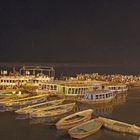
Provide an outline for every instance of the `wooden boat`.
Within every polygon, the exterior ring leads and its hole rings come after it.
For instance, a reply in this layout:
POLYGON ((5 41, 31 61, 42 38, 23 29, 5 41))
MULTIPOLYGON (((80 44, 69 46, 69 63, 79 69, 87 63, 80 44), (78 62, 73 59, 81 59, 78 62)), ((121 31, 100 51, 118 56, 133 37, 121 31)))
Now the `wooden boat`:
POLYGON ((30 119, 30 124, 39 124, 52 125, 54 126, 59 120, 67 116, 68 116, 73 113, 73 110, 64 114, 51 117, 47 117, 35 118, 30 119))
POLYGON ((56 123, 57 130, 58 129, 68 129, 80 124, 87 121, 91 119, 91 114, 92 116, 93 110, 91 109, 87 109, 89 110, 86 110, 79 112, 73 114, 61 119, 61 120, 56 123))
POLYGON ((133 125, 126 123, 114 120, 101 117, 97 117, 99 118, 96 118, 96 120, 103 122, 103 126, 108 129, 119 132, 128 133, 133 134, 140 135, 140 127, 139 127, 135 125, 133 125))
POLYGON ((11 107, 19 106, 20 107, 21 106, 30 105, 43 102, 47 100, 48 96, 48 94, 42 94, 44 95, 39 95, 25 98, 21 99, 19 99, 15 100, 17 99, 11 100, 0 102, 0 106, 13 106, 11 107))
POLYGON ((47 107, 50 106, 52 106, 60 104, 65 100, 62 99, 60 100, 56 100, 44 102, 42 103, 29 106, 16 110, 15 113, 19 114, 20 115, 26 115, 34 112, 47 107))
POLYGON ((16 110, 20 108, 18 107, 14 107, 8 106, 10 107, 0 107, 0 112, 11 112, 16 110))
POLYGON ((79 138, 83 138, 93 134, 100 130, 101 126, 102 128, 103 123, 100 121, 93 119, 89 121, 88 121, 77 126, 70 129, 69 129, 68 133, 69 133, 71 137, 81 139, 79 138))
POLYGON ((69 103, 71 104, 66 104, 57 106, 47 107, 44 109, 42 109, 38 111, 34 112, 30 114, 30 118, 37 118, 46 117, 50 117, 64 114, 71 111, 73 108, 75 104, 76 103, 69 103))
POLYGON ((29 94, 23 93, 21 94, 17 94, 5 95, 1 96, 3 95, 0 95, 0 102, 8 101, 11 100, 15 100, 25 98, 29 96, 29 94))
POLYGON ((16 89, 6 89, 0 90, 0 96, 5 95, 12 95, 12 94, 17 92, 21 90, 18 88, 16 89))

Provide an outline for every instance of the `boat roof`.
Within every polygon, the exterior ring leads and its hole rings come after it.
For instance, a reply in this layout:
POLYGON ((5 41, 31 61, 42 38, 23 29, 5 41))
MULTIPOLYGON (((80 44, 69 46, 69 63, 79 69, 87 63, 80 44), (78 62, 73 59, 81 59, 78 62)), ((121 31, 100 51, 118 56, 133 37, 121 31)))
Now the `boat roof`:
POLYGON ((118 83, 105 83, 107 84, 103 84, 103 86, 128 86, 126 84, 118 83))
POLYGON ((67 81, 57 80, 58 81, 54 80, 56 81, 45 83, 40 83, 42 84, 49 85, 53 84, 51 85, 58 85, 68 87, 81 87, 92 86, 93 84, 87 82, 86 84, 86 82, 76 81, 71 81, 67 80, 69 81, 65 80, 67 81))
POLYGON ((89 92, 88 90, 86 94, 98 94, 99 92, 99 94, 112 93, 110 90, 89 90, 89 92))

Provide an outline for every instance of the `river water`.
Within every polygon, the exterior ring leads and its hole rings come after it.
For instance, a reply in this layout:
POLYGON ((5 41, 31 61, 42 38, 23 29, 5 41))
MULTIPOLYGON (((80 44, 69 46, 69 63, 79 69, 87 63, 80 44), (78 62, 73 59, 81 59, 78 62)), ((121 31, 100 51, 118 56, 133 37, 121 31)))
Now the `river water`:
MULTIPOLYGON (((33 120, 24 118, 20 118, 13 112, 0 112, 0 140, 72 140, 72 138, 68 135, 66 131, 61 131, 56 129, 54 125, 56 121, 60 119, 61 118, 55 117, 50 120, 41 119, 39 120, 33 120)), ((91 108, 95 110, 93 114, 93 117, 98 116, 102 116, 114 119, 133 124, 140 126, 140 88, 130 88, 128 92, 119 94, 113 102, 105 105, 95 105, 77 104, 72 112, 76 112, 82 110, 91 108)), ((87 140, 138 140, 138 137, 136 136, 131 135, 127 134, 123 134, 107 130, 103 128, 99 131, 99 132, 84 139, 87 140)), ((69 71, 75 71, 71 68, 63 69, 57 68, 58 72, 56 73, 58 77, 62 74, 60 71, 62 72, 63 71, 64 76, 70 74, 72 75, 75 74, 69 71)), ((78 73, 85 72, 90 72, 94 70, 89 68, 90 70, 77 68, 78 69, 74 72, 80 72, 78 73)), ((102 71, 100 70, 103 74, 107 69, 108 74, 110 70, 106 68, 102 71)), ((65 116, 60 116, 63 117, 65 116)))
MULTIPOLYGON (((56 129, 54 125, 55 121, 61 118, 56 118, 56 117, 50 120, 49 121, 44 119, 40 120, 32 120, 23 118, 19 118, 14 112, 1 112, 0 115, 0 140, 52 140, 68 140, 72 139, 67 133, 66 131, 61 131, 56 129)), ((114 119, 126 122, 133 124, 136 124, 140 126, 140 110, 139 112, 140 104, 140 89, 138 88, 131 88, 127 93, 123 93, 119 94, 113 102, 109 104, 103 105, 93 105, 77 104, 73 112, 74 112, 90 108, 94 109, 93 117, 98 116, 103 116, 114 119)), ((93 135, 86 138, 84 139, 89 140, 138 140, 138 137, 136 136, 125 134, 126 135, 119 133, 110 131, 105 129, 101 129, 98 133, 93 135)))

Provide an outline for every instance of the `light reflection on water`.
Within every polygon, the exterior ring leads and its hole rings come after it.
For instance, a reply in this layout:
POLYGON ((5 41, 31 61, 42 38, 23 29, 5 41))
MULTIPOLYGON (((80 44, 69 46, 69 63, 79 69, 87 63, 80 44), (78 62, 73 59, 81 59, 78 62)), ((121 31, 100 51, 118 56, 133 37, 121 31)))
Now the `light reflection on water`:
MULTIPOLYGON (((139 89, 129 89, 131 90, 126 93, 122 94, 122 93, 118 95, 112 103, 100 105, 90 105, 82 104, 78 103, 73 111, 67 114, 58 117, 54 117, 49 120, 50 119, 37 119, 33 120, 25 118, 19 119, 14 113, 6 112, 5 113, 1 112, 0 115, 0 140, 30 140, 39 140, 37 139, 46 140, 72 140, 67 133, 67 131, 61 130, 57 130, 54 125, 59 119, 69 114, 86 109, 91 108, 95 110, 93 114, 93 117, 101 115, 106 117, 111 118, 130 123, 134 123, 140 126, 140 111, 139 113, 138 109, 140 106, 140 100, 138 100, 140 97, 140 93, 139 89), (136 98, 133 97, 138 97, 136 98)), ((86 140, 112 140, 110 139, 117 140, 136 140, 139 138, 136 136, 130 135, 126 134, 126 135, 120 133, 114 132, 104 129, 103 129, 96 134, 88 137, 84 139, 86 140)))

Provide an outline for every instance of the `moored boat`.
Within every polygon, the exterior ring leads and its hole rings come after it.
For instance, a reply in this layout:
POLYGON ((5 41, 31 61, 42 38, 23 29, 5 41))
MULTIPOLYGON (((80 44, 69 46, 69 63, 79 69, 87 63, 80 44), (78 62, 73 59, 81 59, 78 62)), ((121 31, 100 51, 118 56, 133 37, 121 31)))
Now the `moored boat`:
POLYGON ((80 102, 90 104, 108 103, 112 101, 114 99, 115 95, 116 94, 112 94, 114 93, 108 90, 90 90, 92 91, 87 91, 83 98, 77 100, 80 102))
POLYGON ((24 115, 32 113, 41 109, 45 108, 49 106, 52 106, 60 104, 65 100, 61 99, 60 100, 56 100, 44 102, 42 103, 29 106, 16 110, 15 113, 22 115, 24 115))
POLYGON ((58 129, 68 129, 80 124, 87 121, 91 119, 92 116, 91 116, 93 112, 93 110, 91 109, 87 109, 89 110, 85 110, 80 112, 75 113, 64 118, 63 118, 56 123, 57 130, 58 129))
POLYGON ((48 94, 42 94, 44 95, 39 95, 25 98, 21 99, 17 99, 11 100, 0 102, 0 106, 13 106, 11 107, 20 106, 18 107, 23 106, 30 105, 43 102, 47 100, 48 96, 48 94))
POLYGON ((89 121, 88 121, 77 126, 70 129, 68 132, 69 133, 71 137, 81 139, 79 138, 83 138, 93 134, 100 130, 101 126, 102 128, 103 123, 100 121, 93 119, 89 121))
POLYGON ((38 111, 34 112, 30 114, 30 118, 34 118, 49 117, 56 116, 64 114, 71 111, 73 108, 75 104, 76 103, 72 103, 68 104, 60 105, 57 106, 47 107, 44 109, 42 109, 38 111))
POLYGON ((29 96, 29 94, 23 93, 21 94, 16 94, 4 95, 2 96, 1 94, 0 98, 0 102, 11 100, 20 99, 24 98, 29 96))
POLYGON ((135 125, 133 125, 119 121, 114 120, 105 118, 103 117, 99 117, 95 119, 102 122, 103 122, 103 126, 108 129, 119 132, 128 133, 133 134, 140 135, 140 127, 139 127, 135 125))

